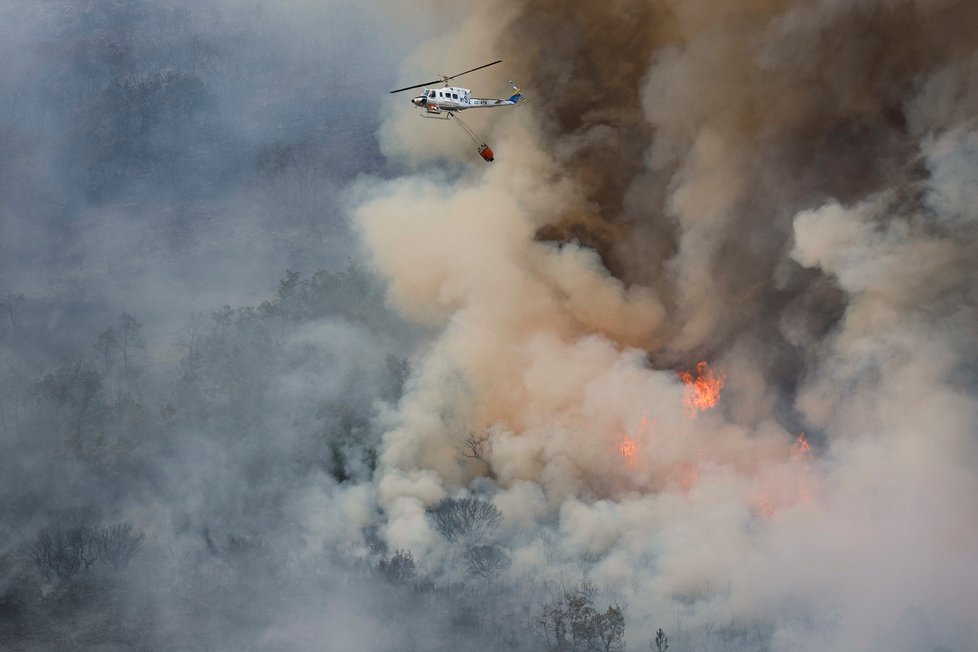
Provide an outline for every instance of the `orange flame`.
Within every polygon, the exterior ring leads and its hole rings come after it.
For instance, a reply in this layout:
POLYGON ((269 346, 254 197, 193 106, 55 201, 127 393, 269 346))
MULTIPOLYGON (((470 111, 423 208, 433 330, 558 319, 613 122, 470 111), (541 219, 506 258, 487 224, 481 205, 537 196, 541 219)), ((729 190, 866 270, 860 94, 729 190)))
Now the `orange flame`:
POLYGON ((805 434, 802 432, 790 448, 790 462, 784 466, 784 475, 779 478, 769 478, 761 482, 755 477, 754 488, 748 500, 756 514, 765 519, 771 518, 778 509, 794 505, 810 503, 813 499, 815 479, 811 472, 811 446, 805 434))
POLYGON ((749 499, 755 514, 766 520, 771 518, 779 506, 767 492, 755 486, 755 487, 749 499))
POLYGON ((653 426, 654 422, 647 416, 643 416, 641 420, 637 431, 633 434, 625 432, 618 444, 618 453, 630 464, 634 464, 637 459, 637 454, 640 446, 647 445, 651 445, 654 438, 653 426))
POLYGON ((686 391, 683 404, 692 415, 712 408, 719 402, 720 392, 725 383, 725 375, 721 373, 716 373, 711 369, 706 361, 700 361, 693 372, 679 372, 680 378, 686 386, 686 391))
POLYGON ((621 442, 619 448, 620 453, 627 461, 631 462, 634 458, 637 452, 638 444, 636 440, 626 435, 621 442))
POLYGON ((689 492, 699 481, 701 474, 700 467, 694 463, 678 463, 674 470, 674 477, 684 491, 689 492))
POLYGON ((791 451, 792 457, 796 463, 800 466, 800 470, 798 480, 798 492, 799 500, 804 503, 812 502, 812 491, 810 487, 810 467, 811 447, 804 433, 801 433, 798 438, 792 446, 791 451))
POLYGON ((791 448, 792 457, 796 460, 800 462, 804 461, 810 453, 811 447, 805 434, 801 433, 791 448))

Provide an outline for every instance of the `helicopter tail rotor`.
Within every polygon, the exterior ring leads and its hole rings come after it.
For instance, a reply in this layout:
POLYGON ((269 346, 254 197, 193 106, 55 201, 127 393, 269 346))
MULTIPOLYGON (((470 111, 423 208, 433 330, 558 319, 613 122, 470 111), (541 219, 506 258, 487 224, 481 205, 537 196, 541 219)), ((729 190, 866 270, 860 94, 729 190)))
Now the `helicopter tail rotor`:
POLYGON ((526 101, 526 96, 521 89, 514 81, 510 80, 510 84, 516 93, 508 98, 508 101, 512 102, 513 104, 517 104, 521 101, 526 101))

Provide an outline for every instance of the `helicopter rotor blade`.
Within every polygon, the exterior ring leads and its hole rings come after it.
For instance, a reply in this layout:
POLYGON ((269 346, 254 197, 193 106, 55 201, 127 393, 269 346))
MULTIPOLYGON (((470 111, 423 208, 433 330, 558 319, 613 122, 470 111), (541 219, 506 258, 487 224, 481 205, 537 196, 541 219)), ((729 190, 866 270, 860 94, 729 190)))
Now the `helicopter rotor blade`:
POLYGON ((396 93, 411 89, 418 88, 444 82, 446 85, 449 80, 502 62, 502 60, 498 60, 451 76, 440 77, 440 79, 389 91, 389 93, 396 93))
POLYGON ((432 81, 426 82, 419 84, 398 89, 390 91, 388 92, 392 93, 396 93, 412 89, 439 83, 443 80, 441 79, 432 81))
POLYGON ((498 60, 493 62, 468 70, 464 72, 458 73, 452 76, 447 77, 443 78, 446 80, 450 80, 455 78, 490 66, 495 65, 502 62, 502 60, 498 60))

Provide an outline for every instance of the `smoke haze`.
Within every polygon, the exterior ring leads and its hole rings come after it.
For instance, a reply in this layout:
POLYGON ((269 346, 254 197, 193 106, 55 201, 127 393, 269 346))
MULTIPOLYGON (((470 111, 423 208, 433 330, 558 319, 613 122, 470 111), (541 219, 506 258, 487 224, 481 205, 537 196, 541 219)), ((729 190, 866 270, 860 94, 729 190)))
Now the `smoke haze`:
POLYGON ((978 107, 978 5, 956 0, 682 2, 638 0, 572 4, 542 1, 386 3, 113 1, 28 3, 2 2, 0 161, 0 490, 0 643, 12 649, 501 650, 646 649, 662 630, 672 650, 972 650, 978 643, 972 610, 978 602, 978 296, 976 290, 978 107), (419 119, 404 97, 385 91, 499 58, 505 63, 457 80, 481 97, 500 96, 511 77, 528 93, 528 104, 465 117, 497 152, 489 167, 450 125, 419 119))

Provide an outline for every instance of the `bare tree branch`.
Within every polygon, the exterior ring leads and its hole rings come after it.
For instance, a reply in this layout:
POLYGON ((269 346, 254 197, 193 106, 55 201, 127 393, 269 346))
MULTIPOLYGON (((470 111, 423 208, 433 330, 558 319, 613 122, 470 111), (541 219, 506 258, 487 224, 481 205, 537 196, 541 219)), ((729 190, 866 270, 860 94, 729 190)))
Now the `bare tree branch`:
POLYGON ((488 501, 472 498, 445 498, 429 508, 427 512, 435 527, 449 542, 463 541, 474 542, 480 541, 497 528, 501 522, 501 515, 494 505, 488 501))

